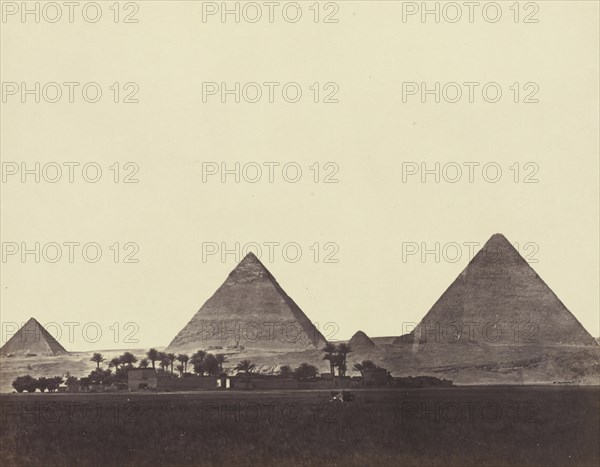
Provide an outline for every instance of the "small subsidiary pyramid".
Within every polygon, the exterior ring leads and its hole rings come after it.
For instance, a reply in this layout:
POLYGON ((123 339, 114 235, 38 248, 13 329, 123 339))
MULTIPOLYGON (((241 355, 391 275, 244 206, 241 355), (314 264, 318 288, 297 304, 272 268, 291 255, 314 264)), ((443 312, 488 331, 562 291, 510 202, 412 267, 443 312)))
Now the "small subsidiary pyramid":
POLYGON ((508 345, 513 344, 567 345, 597 345, 595 340, 578 321, 548 286, 502 234, 494 234, 433 306, 413 332, 415 343, 465 341, 508 345))
POLYGON ((249 253, 234 269, 226 280, 198 311, 168 346, 168 351, 192 351, 218 346, 225 348, 242 346, 246 348, 304 350, 322 347, 327 341, 295 302, 289 297, 266 268, 253 253, 249 253))
POLYGON ((353 349, 361 349, 372 348, 376 347, 375 343, 362 331, 358 330, 352 337, 347 344, 353 349))
POLYGON ((6 355, 10 354, 17 355, 35 354, 40 355, 55 355, 62 354, 67 352, 57 340, 34 318, 30 318, 0 349, 0 355, 6 355))

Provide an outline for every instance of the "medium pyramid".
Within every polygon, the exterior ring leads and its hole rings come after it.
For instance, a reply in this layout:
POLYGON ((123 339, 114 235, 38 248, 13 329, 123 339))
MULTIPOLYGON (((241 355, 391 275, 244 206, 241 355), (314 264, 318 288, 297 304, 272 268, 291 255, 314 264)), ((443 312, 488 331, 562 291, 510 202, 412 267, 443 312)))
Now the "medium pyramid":
POLYGON ((62 354, 67 352, 45 328, 34 318, 30 318, 0 349, 0 354, 5 355, 9 354, 18 355, 34 354, 41 355, 55 355, 62 354))
POLYGON ((368 348, 372 348, 376 347, 375 343, 362 331, 358 330, 351 338, 348 343, 351 349, 356 349, 360 348, 363 349, 368 348))
POLYGON ((326 340, 299 307, 284 291, 270 273, 254 254, 249 253, 229 275, 226 280, 213 295, 199 310, 168 346, 168 351, 193 351, 210 347, 220 346, 225 348, 239 346, 250 348, 301 350, 319 348, 325 344, 326 340))
POLYGON ((494 234, 433 306, 413 332, 417 344, 425 342, 474 342, 505 345, 518 344, 563 345, 597 345, 595 340, 578 321, 533 269, 502 234, 494 234))

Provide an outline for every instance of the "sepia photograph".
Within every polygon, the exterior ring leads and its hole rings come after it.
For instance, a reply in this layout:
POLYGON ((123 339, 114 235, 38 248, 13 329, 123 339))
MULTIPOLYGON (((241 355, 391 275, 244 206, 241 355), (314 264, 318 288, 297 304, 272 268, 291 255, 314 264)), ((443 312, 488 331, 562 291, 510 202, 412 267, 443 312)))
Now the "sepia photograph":
POLYGON ((192 0, 0 1, 0 465, 8 467, 180 467, 378 467, 382 466, 491 467, 598 467, 600 459, 600 5, 597 0, 402 1, 396 0, 204 1, 192 0))

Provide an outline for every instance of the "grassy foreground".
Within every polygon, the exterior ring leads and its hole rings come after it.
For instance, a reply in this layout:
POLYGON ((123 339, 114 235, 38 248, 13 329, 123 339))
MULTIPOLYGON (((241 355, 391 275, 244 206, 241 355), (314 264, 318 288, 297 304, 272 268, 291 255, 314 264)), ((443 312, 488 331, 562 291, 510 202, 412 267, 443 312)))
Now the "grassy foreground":
POLYGON ((152 394, 7 394, 0 396, 2 411, 0 458, 3 466, 22 465, 66 466, 109 465, 293 466, 440 465, 472 466, 527 465, 562 466, 598 465, 600 430, 600 387, 515 386, 509 387, 464 387, 440 389, 380 390, 355 391, 355 402, 330 404, 328 391, 259 392, 255 391, 152 394))

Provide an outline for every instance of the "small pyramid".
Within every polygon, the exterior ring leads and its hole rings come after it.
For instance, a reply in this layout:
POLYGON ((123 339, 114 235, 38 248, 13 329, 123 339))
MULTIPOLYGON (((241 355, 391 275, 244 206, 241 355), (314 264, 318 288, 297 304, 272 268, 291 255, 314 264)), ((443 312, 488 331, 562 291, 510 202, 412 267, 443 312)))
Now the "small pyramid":
POLYGON ((508 345, 533 343, 543 345, 598 345, 594 339, 505 237, 501 234, 494 234, 433 306, 413 332, 416 343, 428 342, 471 341, 508 345))
POLYGON ((350 347, 354 349, 359 348, 372 348, 376 347, 375 343, 362 331, 358 330, 351 338, 348 343, 350 347))
POLYGON ((198 311, 168 346, 168 351, 193 351, 211 346, 278 349, 279 348, 302 350, 321 348, 327 341, 298 306, 285 292, 266 268, 253 253, 249 253, 231 272, 225 281, 198 311))
POLYGON ((0 348, 0 354, 3 355, 11 354, 18 355, 35 354, 40 355, 56 355, 68 352, 56 340, 36 319, 32 317, 0 348))

